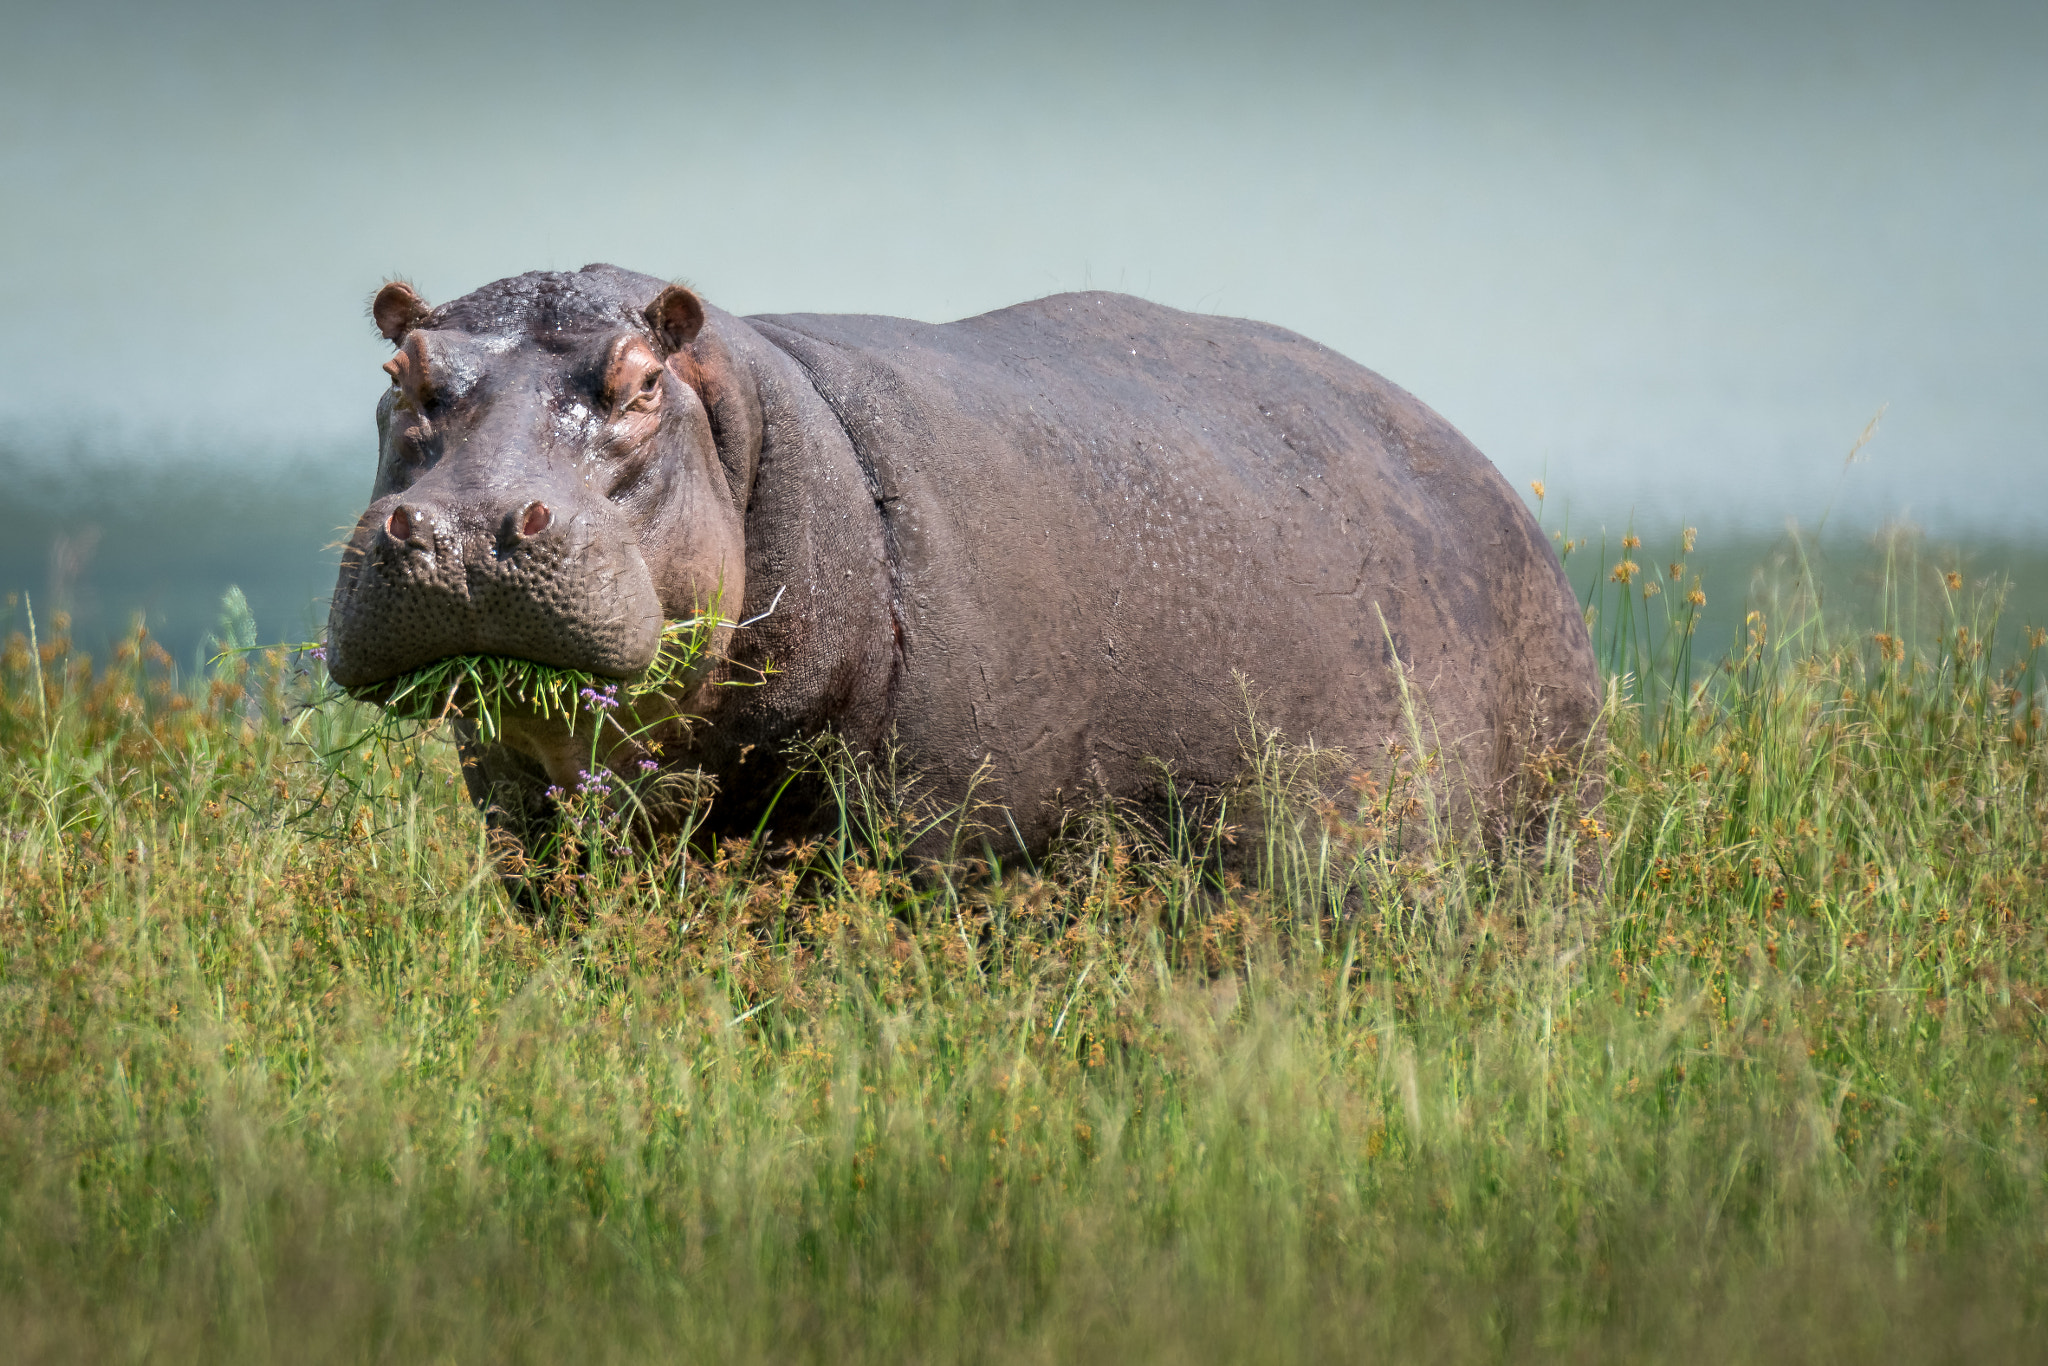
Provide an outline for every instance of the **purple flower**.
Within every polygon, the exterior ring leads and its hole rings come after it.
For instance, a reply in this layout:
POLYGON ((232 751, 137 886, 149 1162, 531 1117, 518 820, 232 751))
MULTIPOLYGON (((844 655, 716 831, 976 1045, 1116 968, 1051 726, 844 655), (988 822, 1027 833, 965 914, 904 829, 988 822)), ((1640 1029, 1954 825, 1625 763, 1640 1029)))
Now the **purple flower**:
POLYGON ((615 708, 618 704, 616 684, 606 686, 602 691, 589 687, 580 690, 579 696, 585 703, 598 710, 605 711, 615 708))
POLYGON ((564 789, 557 785, 550 785, 545 792, 546 797, 552 800, 560 800, 564 795, 564 789))
POLYGON ((642 773, 650 773, 656 770, 659 766, 656 760, 650 759, 643 759, 639 761, 638 766, 642 773))
POLYGON ((304 652, 306 658, 325 664, 327 656, 324 645, 315 645, 304 652))

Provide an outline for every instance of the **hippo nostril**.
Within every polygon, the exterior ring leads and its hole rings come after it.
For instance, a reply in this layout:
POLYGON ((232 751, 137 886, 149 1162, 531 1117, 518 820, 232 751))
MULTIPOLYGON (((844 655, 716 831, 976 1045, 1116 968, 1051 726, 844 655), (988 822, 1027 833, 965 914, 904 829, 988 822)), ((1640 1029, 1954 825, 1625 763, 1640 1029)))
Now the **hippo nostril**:
POLYGON ((415 528, 414 519, 408 508, 402 505, 392 511, 386 521, 385 530, 393 540, 402 543, 409 542, 415 528))
POLYGON ((539 535, 551 525, 552 515, 550 510, 543 502, 535 501, 528 505, 521 513, 518 524, 518 532, 521 537, 529 538, 539 535))

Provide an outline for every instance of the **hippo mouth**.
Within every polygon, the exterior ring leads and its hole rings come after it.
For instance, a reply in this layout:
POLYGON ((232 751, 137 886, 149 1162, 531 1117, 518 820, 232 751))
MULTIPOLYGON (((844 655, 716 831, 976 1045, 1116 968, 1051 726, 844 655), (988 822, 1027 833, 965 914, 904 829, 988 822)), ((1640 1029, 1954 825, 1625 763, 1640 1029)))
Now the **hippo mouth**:
POLYGON ((665 622, 652 663, 626 678, 604 677, 584 669, 566 668, 503 655, 465 654, 449 656, 370 684, 337 685, 346 696, 381 707, 388 721, 429 723, 455 718, 470 722, 487 742, 499 738, 505 717, 513 715, 562 724, 572 732, 584 721, 600 717, 622 704, 637 704, 657 695, 682 692, 707 662, 716 630, 722 623, 715 614, 665 622))
POLYGON ((657 662, 664 648, 664 615, 652 577, 636 543, 603 507, 558 515, 537 499, 527 503, 516 525, 496 526, 484 505, 430 499, 412 491, 371 504, 344 550, 340 579, 330 607, 327 663, 333 681, 356 695, 401 704, 417 697, 423 706, 440 685, 467 676, 547 683, 548 695, 578 674, 577 688, 638 680, 657 662))

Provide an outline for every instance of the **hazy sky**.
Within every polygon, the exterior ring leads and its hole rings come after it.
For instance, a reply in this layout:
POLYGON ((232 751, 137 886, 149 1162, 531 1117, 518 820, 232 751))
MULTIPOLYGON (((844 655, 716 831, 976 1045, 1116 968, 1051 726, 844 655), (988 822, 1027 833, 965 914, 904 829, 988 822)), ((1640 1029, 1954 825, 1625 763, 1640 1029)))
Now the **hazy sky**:
POLYGON ((2048 527, 2048 463, 2038 411, 2048 346, 2048 5, 1108 6, 1034 2, 990 7, 772 4, 10 6, 0 34, 0 433, 17 464, 116 451, 155 461, 201 453, 369 480, 372 402, 385 380, 363 303, 384 276, 403 272, 436 302, 504 274, 604 260, 689 281, 733 311, 873 311, 944 320, 1063 289, 1118 288, 1183 308, 1260 317, 1310 334, 1407 386, 1465 430, 1518 485, 1539 472, 1588 515, 1812 520, 1841 486, 1844 513, 2010 531, 2048 527), (1841 457, 1884 402, 1885 425, 1843 487, 1841 457))

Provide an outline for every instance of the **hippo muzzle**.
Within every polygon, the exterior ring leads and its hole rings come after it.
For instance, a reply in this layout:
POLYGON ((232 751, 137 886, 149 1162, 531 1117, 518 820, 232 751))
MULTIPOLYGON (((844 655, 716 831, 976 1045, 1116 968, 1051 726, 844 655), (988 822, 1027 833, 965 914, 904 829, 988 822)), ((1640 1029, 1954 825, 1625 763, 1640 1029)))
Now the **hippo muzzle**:
POLYGON ((367 689, 453 655, 496 655, 613 678, 634 676, 654 661, 664 620, 658 594, 635 538, 604 505, 568 496, 534 496, 531 489, 504 497, 436 498, 431 490, 418 487, 377 499, 360 520, 347 546, 329 617, 328 666, 334 681, 351 690, 367 689))

